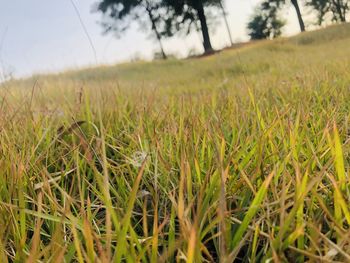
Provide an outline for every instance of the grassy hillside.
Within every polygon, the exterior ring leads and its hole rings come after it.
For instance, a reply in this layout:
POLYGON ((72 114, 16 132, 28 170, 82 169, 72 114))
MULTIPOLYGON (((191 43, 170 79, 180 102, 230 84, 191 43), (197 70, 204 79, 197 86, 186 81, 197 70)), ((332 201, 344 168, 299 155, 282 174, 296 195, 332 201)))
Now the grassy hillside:
POLYGON ((186 262, 218 261, 257 262, 270 259, 276 262, 321 262, 350 262, 350 113, 350 25, 346 24, 275 41, 260 42, 238 49, 228 50, 207 58, 158 62, 143 62, 84 70, 3 83, 0 90, 1 122, 0 141, 0 261, 33 262, 186 262))

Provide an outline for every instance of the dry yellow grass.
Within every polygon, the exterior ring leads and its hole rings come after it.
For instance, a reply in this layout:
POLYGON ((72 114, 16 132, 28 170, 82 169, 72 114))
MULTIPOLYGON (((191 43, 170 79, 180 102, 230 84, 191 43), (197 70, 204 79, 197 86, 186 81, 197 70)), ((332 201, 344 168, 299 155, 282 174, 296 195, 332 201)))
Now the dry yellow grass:
POLYGON ((229 50, 208 58, 162 62, 145 62, 90 69, 5 83, 1 84, 0 99, 0 253, 1 261, 30 262, 128 262, 223 261, 258 262, 269 259, 276 261, 346 262, 350 260, 350 206, 349 170, 350 98, 350 25, 346 24, 286 39, 259 43, 236 50, 229 50))

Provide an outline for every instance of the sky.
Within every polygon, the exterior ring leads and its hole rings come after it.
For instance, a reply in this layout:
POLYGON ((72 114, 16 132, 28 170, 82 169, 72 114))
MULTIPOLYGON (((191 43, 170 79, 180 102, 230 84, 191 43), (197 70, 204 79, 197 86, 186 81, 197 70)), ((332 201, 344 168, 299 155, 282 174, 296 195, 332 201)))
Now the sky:
MULTIPOLYGON (((152 33, 142 31, 137 23, 133 22, 131 27, 121 38, 117 38, 112 34, 102 35, 103 30, 99 22, 102 18, 101 14, 92 12, 92 6, 99 0, 0 0, 0 73, 0 78, 11 74, 16 77, 23 77, 35 74, 61 71, 104 64, 113 64, 127 61, 139 57, 151 60, 153 52, 158 51, 158 43, 149 35, 152 33), (83 26, 71 1, 75 4, 82 20, 83 26), (85 26, 87 32, 83 31, 85 26)), ((226 8, 229 14, 228 18, 233 38, 235 42, 248 40, 246 25, 253 11, 259 0, 226 0, 226 8)), ((165 50, 169 54, 175 54, 180 57, 186 56, 190 50, 202 51, 201 38, 197 32, 187 37, 180 36, 164 41, 165 50)), ((218 49, 228 45, 229 40, 222 21, 215 29, 211 28, 213 46, 218 49)), ((298 32, 297 20, 292 10, 287 10, 282 16, 289 21, 284 33, 289 36, 298 32)))

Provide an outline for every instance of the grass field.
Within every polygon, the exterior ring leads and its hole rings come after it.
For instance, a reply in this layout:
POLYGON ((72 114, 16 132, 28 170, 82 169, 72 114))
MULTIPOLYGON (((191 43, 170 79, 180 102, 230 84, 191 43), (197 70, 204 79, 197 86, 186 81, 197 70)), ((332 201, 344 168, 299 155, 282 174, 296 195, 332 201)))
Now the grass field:
POLYGON ((350 262, 350 250, 350 28, 348 24, 275 41, 261 42, 200 59, 140 62, 109 67, 102 67, 3 83, 0 90, 0 152, 0 262, 177 262, 260 262, 264 260, 276 262, 350 262))

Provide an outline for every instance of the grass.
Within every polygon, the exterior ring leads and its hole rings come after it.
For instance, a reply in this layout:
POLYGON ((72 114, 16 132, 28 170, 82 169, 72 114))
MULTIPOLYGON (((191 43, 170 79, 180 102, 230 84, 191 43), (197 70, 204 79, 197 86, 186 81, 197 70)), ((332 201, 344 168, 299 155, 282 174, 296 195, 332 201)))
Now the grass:
POLYGON ((350 32, 347 24, 270 42, 262 42, 201 59, 160 62, 143 62, 84 70, 3 83, 1 88, 0 141, 0 262, 212 262, 259 262, 263 260, 301 262, 346 262, 350 260, 350 183, 349 179, 350 145, 350 32))

